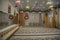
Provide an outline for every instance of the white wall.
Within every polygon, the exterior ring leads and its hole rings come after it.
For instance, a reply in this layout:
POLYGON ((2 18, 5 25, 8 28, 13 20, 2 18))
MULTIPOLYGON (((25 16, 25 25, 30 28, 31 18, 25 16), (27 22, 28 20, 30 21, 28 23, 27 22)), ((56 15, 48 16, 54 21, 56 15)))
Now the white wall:
POLYGON ((29 13, 29 17, 28 22, 31 23, 39 23, 40 19, 39 21, 39 13, 29 13))
POLYGON ((10 0, 0 0, 0 11, 4 11, 2 12, 0 12, 0 24, 3 23, 3 24, 6 23, 9 25, 13 24, 12 23, 12 20, 9 19, 8 7, 10 4, 11 8, 11 14, 14 15, 14 9, 17 11, 15 7, 8 1, 10 0))
POLYGON ((14 15, 14 8, 16 11, 17 12, 16 8, 8 1, 10 0, 0 0, 0 11, 2 11, 6 13, 8 13, 8 7, 10 4, 11 8, 11 14, 14 15))
POLYGON ((6 12, 4 13, 8 13, 8 0, 1 0, 1 3, 0 6, 1 4, 0 11, 6 12))

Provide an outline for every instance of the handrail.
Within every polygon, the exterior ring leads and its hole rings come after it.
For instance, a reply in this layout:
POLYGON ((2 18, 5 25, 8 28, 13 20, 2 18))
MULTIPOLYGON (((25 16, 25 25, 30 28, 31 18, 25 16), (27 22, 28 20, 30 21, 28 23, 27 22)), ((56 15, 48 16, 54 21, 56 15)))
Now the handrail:
POLYGON ((5 40, 9 37, 19 28, 17 24, 15 24, 10 26, 9 26, 1 30, 0 31, 0 40, 5 40))

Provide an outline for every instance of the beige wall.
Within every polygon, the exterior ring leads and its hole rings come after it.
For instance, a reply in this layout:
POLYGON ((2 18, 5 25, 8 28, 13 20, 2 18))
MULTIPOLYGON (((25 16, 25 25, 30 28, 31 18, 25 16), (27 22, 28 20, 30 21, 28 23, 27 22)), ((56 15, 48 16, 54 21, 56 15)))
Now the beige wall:
POLYGON ((0 11, 5 11, 3 12, 7 13, 8 8, 7 4, 8 6, 8 2, 7 1, 9 0, 1 0, 0 6, 1 4, 0 11))
POLYGON ((59 10, 59 27, 60 25, 60 8, 59 10))
POLYGON ((15 9, 17 13, 17 9, 8 1, 10 0, 1 0, 0 3, 0 11, 2 11, 6 13, 8 13, 8 7, 10 4, 11 8, 11 14, 13 15, 15 14, 13 14, 15 9))
POLYGON ((29 17, 28 22, 31 23, 39 23, 39 13, 29 13, 29 17))

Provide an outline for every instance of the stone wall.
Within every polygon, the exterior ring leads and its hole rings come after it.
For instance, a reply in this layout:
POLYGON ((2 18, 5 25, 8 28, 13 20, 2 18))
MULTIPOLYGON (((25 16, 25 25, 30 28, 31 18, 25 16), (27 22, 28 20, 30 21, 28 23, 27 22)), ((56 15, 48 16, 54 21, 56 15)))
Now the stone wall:
POLYGON ((9 14, 7 13, 3 13, 5 12, 0 11, 0 28, 4 28, 4 27, 12 24, 12 20, 9 19, 9 14))

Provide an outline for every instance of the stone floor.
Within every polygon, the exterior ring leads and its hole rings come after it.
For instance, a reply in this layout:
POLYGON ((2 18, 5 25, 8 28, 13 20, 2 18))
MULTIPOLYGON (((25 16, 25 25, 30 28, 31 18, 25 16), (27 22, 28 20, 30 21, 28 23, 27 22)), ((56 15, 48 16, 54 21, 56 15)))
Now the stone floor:
POLYGON ((12 40, 60 40, 60 30, 55 28, 49 28, 37 27, 20 27, 18 31, 9 39, 12 40))

